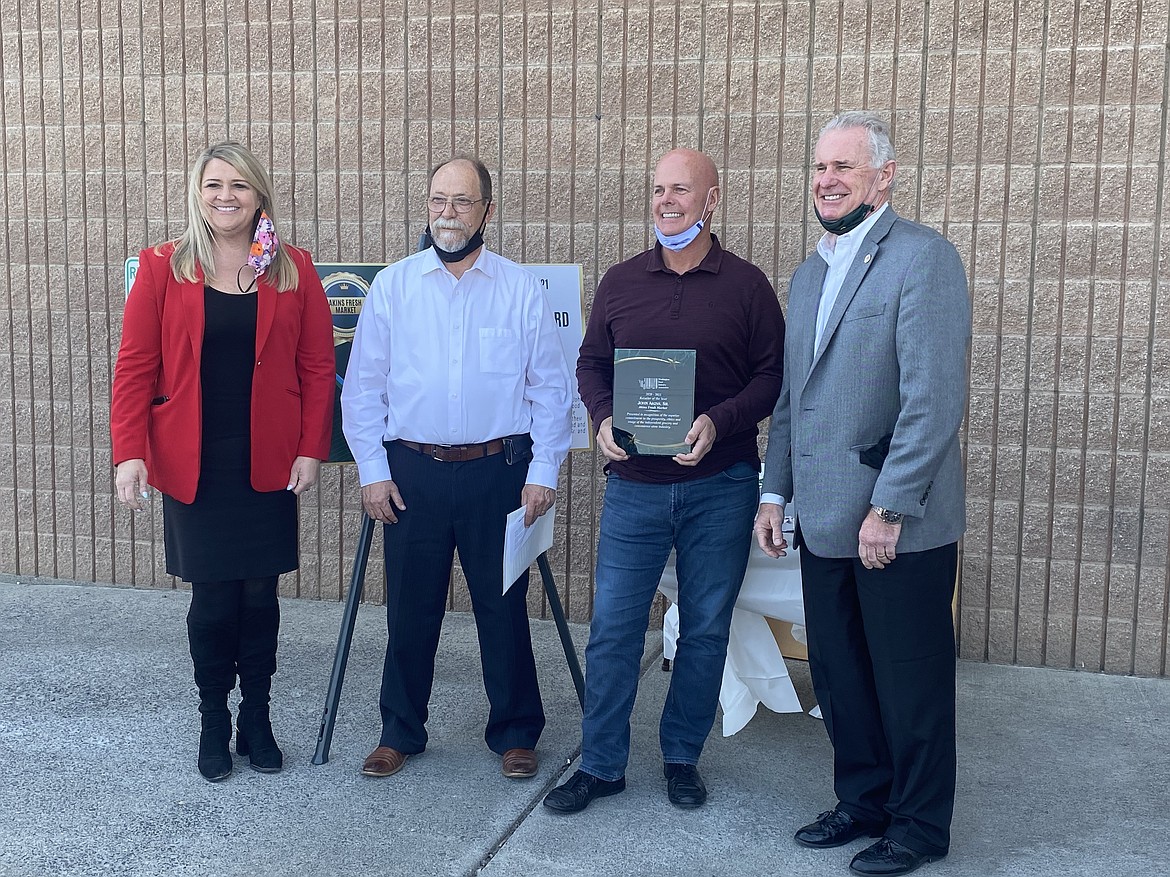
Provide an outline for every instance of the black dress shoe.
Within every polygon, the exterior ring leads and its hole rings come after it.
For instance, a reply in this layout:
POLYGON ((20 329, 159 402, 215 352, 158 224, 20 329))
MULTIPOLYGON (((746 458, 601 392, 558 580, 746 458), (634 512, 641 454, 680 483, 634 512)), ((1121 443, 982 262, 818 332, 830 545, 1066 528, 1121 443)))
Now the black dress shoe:
POLYGON ((596 798, 614 795, 624 791, 626 785, 624 776, 615 781, 606 781, 578 769, 566 783, 550 792, 544 800, 544 806, 557 812, 566 813, 574 813, 583 810, 596 798))
POLYGON ((796 841, 805 846, 815 848, 831 848, 844 845, 859 837, 865 836, 876 837, 884 831, 884 826, 878 823, 857 820, 840 809, 835 809, 820 814, 815 821, 799 829, 794 836, 796 841))
POLYGON ((664 763, 664 774, 667 780, 668 798, 674 806, 684 809, 693 809, 701 806, 707 801, 707 791, 695 765, 676 763, 664 763))
POLYGON ((922 865, 942 858, 945 856, 922 853, 887 838, 883 838, 855 855, 850 864, 850 869, 856 873, 864 875, 882 875, 882 877, 891 877, 910 873, 922 865))

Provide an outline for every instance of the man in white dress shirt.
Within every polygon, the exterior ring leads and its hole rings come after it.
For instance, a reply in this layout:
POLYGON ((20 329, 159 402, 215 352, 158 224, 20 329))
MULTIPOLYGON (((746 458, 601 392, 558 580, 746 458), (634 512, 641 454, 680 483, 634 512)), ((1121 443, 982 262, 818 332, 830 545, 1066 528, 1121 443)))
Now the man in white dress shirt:
POLYGON ((559 470, 570 445, 571 383, 550 308, 533 274, 484 247, 483 233, 494 212, 489 171, 479 160, 460 156, 437 166, 431 173, 428 200, 428 247, 380 271, 374 280, 359 319, 342 394, 343 428, 358 467, 365 513, 384 524, 388 640, 380 698, 383 728, 379 744, 364 762, 362 773, 380 778, 398 772, 409 755, 424 752, 429 699, 454 552, 457 547, 477 622, 484 682, 490 705, 484 740, 501 757, 505 777, 532 777, 537 771, 536 744, 545 721, 538 687, 527 613, 528 573, 502 595, 502 556, 506 514, 524 505, 529 525, 553 506, 559 470))

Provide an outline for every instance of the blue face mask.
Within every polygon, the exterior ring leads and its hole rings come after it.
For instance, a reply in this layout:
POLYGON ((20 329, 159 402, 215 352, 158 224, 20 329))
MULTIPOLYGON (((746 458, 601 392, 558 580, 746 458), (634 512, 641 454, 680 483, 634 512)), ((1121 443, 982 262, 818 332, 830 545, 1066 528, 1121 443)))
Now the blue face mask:
MULTIPOLYGON (((704 214, 695 224, 681 232, 673 235, 666 235, 655 224, 654 228, 657 239, 662 246, 673 251, 680 251, 692 243, 698 236, 705 224, 707 216, 705 203, 704 214)), ((707 194, 709 198, 711 189, 709 189, 707 194)))

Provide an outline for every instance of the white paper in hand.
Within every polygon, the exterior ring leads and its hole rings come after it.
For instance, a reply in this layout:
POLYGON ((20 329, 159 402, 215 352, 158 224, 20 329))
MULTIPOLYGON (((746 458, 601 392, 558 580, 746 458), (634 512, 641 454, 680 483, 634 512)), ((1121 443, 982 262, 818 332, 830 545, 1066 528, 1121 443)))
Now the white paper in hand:
POLYGON ((507 516, 503 560, 503 590, 505 594, 516 581, 536 560, 538 556, 552 546, 556 507, 555 501, 547 512, 535 520, 531 527, 524 527, 525 507, 521 507, 507 516))

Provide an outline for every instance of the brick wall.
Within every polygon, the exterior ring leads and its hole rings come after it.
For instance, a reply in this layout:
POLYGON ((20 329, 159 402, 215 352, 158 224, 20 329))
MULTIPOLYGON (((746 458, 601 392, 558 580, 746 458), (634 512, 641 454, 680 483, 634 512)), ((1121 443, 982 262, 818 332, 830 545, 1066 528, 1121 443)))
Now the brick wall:
MULTIPOLYGON (((273 170, 285 234, 324 261, 387 261, 407 254, 423 225, 426 170, 456 148, 480 153, 498 180, 500 212, 488 240, 512 259, 583 263, 588 296, 607 266, 648 246, 649 167, 673 145, 697 146, 712 154, 724 177, 725 207, 715 226, 725 243, 766 270, 786 303, 786 280, 818 235, 806 221, 810 139, 832 111, 862 106, 893 114, 900 157, 899 212, 940 228, 960 248, 970 276, 975 318, 970 415, 965 429, 971 521, 963 552, 959 619, 962 655, 972 659, 1165 675, 1170 527, 1170 319, 1165 288, 1170 239, 1163 225, 1167 133, 1167 2, 855 2, 482 2, 334 3, 150 2, 49 4, 10 0, 0 6, 0 160, 4 221, 0 226, 0 466, 0 573, 173 588, 162 566, 161 503, 134 517, 113 506, 107 419, 108 386, 120 329, 123 259, 138 248, 181 232, 186 168, 206 142, 228 136, 248 143, 273 170)), ((354 471, 332 467, 302 508, 302 570, 282 584, 289 595, 337 599, 345 587, 360 519, 354 471)), ((587 619, 600 482, 598 460, 577 453, 564 474, 555 569, 573 618, 587 619)), ((381 596, 375 561, 369 595, 381 596)), ((533 614, 545 611, 534 588, 533 614)))

